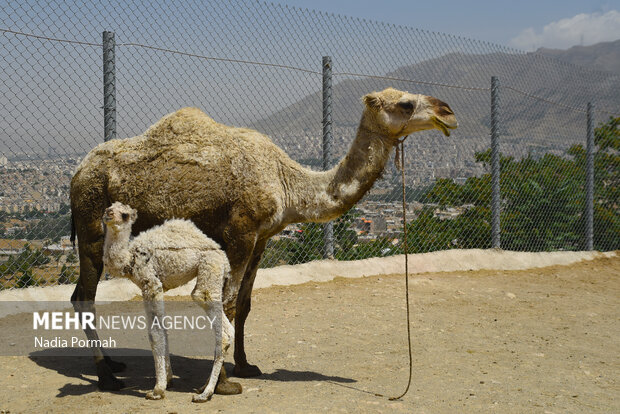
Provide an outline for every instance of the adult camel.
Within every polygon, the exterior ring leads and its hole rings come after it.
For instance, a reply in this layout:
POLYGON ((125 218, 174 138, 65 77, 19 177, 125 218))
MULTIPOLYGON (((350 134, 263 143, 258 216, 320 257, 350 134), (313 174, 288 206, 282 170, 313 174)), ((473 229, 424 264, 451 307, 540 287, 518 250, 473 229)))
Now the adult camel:
MULTIPOLYGON (((258 367, 247 362, 244 346, 244 325, 250 309, 252 288, 260 259, 269 238, 291 223, 329 221, 346 212, 368 191, 384 169, 393 148, 401 137, 422 130, 437 129, 449 136, 449 130, 457 127, 456 118, 448 105, 436 98, 389 88, 363 96, 364 108, 356 136, 346 156, 331 170, 323 172, 312 171, 295 162, 266 136, 254 130, 227 126, 217 123, 197 108, 185 108, 164 117, 143 134, 132 138, 108 141, 95 147, 78 166, 71 182, 72 221, 79 241, 80 277, 71 299, 77 311, 91 310, 103 268, 103 232, 101 218, 106 208, 116 201, 130 205, 138 211, 138 218, 133 228, 134 235, 174 217, 192 220, 200 230, 220 244, 227 254, 231 267, 231 278, 224 288, 223 299, 225 312, 235 325, 234 374, 240 378, 261 375, 258 367)), ((94 347, 99 389, 111 390, 122 388, 124 384, 112 374, 125 369, 124 364, 112 360, 94 347)), ((232 394, 241 393, 241 386, 228 380, 223 368, 215 393, 232 394)), ((96 331, 86 329, 88 339, 98 339, 96 331)))

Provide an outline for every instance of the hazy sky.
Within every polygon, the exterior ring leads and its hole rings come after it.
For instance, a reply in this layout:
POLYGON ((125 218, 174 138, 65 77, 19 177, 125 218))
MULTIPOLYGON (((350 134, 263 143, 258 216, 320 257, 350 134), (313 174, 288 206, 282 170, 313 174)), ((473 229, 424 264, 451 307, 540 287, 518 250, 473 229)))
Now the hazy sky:
MULTIPOLYGON (((606 1, 592 0, 552 2, 541 0, 494 1, 456 0, 271 0, 295 6, 407 26, 418 30, 365 23, 313 13, 287 10, 262 1, 186 0, 175 2, 163 0, 0 0, 0 28, 49 37, 99 43, 103 29, 116 33, 117 107, 118 134, 123 138, 140 133, 163 115, 184 106, 198 106, 221 122, 234 125, 251 125, 281 109, 321 90, 321 57, 327 55, 334 57, 334 69, 342 74, 335 82, 350 80, 343 72, 384 75, 405 67, 447 54, 478 55, 507 51, 496 44, 527 50, 541 46, 562 48, 620 38, 620 0, 606 1), (306 71, 197 58, 135 46, 127 43, 139 43, 200 55, 292 66, 306 71), (425 30, 453 35, 438 36, 425 30)), ((88 150, 102 139, 101 49, 96 45, 80 45, 5 33, 0 35, 0 152, 7 148, 6 154, 47 153, 51 147, 69 153, 88 150)), ((458 82, 458 71, 426 71, 424 81, 443 83, 458 82)), ((492 73, 473 73, 465 86, 487 87, 492 73)), ((389 85, 368 80, 354 93, 357 104, 362 94, 389 85)), ((280 119, 294 120, 298 114, 288 111, 280 119)), ((526 89, 535 93, 534 82, 529 82, 526 89)), ((578 72, 565 70, 565 75, 578 76, 578 72)), ((484 112, 487 108, 483 105, 472 110, 484 112)), ((312 98, 313 105, 320 105, 320 100, 312 98)), ((436 93, 429 86, 424 93, 436 93)), ((317 117, 317 130, 320 135, 320 121, 317 117)))
POLYGON ((432 0, 428 1, 408 0, 273 0, 277 3, 387 22, 477 39, 530 51, 539 47, 564 48, 579 44, 588 45, 599 42, 620 39, 620 0, 509 0, 432 0))

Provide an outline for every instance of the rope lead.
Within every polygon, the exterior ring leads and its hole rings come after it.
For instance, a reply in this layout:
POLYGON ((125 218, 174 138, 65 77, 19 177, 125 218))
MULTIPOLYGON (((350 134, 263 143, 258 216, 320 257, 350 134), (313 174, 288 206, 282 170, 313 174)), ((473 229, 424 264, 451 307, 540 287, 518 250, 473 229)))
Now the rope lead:
POLYGON ((401 173, 402 183, 402 203, 403 225, 403 246, 405 257, 405 273, 406 295, 407 330, 409 358, 409 377, 405 391, 397 397, 389 397, 390 401, 398 400, 405 396, 409 390, 411 384, 413 367, 411 338, 410 317, 409 292, 408 267, 408 254, 407 231, 406 208, 406 191, 405 182, 404 159, 404 142, 407 137, 406 137, 399 141, 399 144, 396 148, 396 154, 395 161, 397 169, 399 169, 401 173), (400 154, 400 161, 398 159, 400 154))

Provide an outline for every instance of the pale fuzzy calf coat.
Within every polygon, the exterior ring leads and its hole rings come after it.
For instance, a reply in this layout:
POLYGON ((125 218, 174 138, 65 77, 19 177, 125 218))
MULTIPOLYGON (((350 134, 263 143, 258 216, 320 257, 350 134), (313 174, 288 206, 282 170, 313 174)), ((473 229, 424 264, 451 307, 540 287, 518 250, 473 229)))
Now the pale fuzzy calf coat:
POLYGON ((227 257, 218 244, 206 236, 189 220, 173 219, 140 234, 130 242, 131 228, 137 217, 136 211, 129 206, 116 202, 106 210, 103 219, 106 226, 106 234, 104 246, 104 263, 108 271, 115 276, 129 278, 141 289, 147 313, 149 326, 149 337, 154 355, 156 372, 156 387, 146 395, 150 400, 163 398, 166 387, 172 378, 166 330, 151 322, 156 318, 160 320, 164 315, 163 292, 185 284, 195 277, 197 280, 192 295, 193 300, 206 310, 209 320, 215 320, 213 327, 216 340, 216 346, 212 374, 199 395, 194 396, 194 401, 199 402, 206 401, 212 396, 224 359, 224 354, 232 342, 234 334, 234 329, 224 314, 222 304, 222 291, 225 280, 230 277, 230 267, 227 257))

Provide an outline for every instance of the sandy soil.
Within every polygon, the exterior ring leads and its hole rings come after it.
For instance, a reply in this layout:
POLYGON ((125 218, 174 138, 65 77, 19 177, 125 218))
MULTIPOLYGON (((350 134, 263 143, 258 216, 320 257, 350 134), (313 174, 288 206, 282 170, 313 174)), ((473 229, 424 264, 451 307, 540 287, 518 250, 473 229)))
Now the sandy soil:
POLYGON ((355 279, 338 278, 330 282, 257 289, 246 328, 248 360, 259 365, 265 374, 255 379, 239 379, 245 391, 239 396, 216 396, 206 404, 192 404, 190 392, 205 381, 211 365, 209 360, 173 356, 174 386, 163 401, 146 401, 143 394, 154 385, 152 358, 121 358, 129 366, 122 376, 130 388, 114 393, 98 392, 92 358, 0 357, 0 412, 160 412, 165 413, 208 412, 275 412, 518 413, 581 413, 620 412, 620 258, 616 257, 523 271, 474 271, 419 274, 411 277, 414 380, 410 392, 400 401, 389 401, 374 394, 396 395, 404 389, 408 373, 403 275, 387 275, 355 279))

